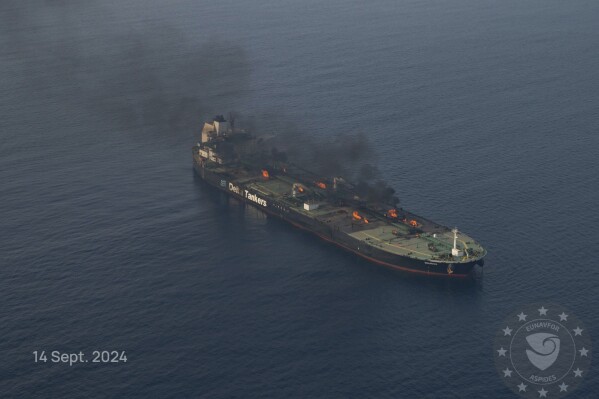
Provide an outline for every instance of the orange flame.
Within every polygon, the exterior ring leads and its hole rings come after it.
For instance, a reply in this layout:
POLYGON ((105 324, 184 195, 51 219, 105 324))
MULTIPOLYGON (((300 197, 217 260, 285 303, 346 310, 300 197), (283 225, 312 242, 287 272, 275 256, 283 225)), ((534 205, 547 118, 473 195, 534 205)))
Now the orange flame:
POLYGON ((361 216, 357 211, 353 211, 352 215, 355 220, 363 220, 367 225, 369 222, 367 218, 361 216))
POLYGON ((410 220, 410 223, 409 221, 410 226, 415 227, 417 227, 418 224, 416 220, 410 220))
POLYGON ((387 215, 392 218, 398 218, 398 214, 396 209, 390 209, 389 211, 388 209, 387 215))
POLYGON ((322 189, 326 189, 327 187, 325 183, 321 182, 316 182, 316 184, 315 182, 316 186, 322 189))
POLYGON ((303 187, 302 186, 298 186, 297 188, 300 193, 303 193, 305 191, 303 187))
POLYGON ((262 177, 266 179, 270 178, 269 177, 269 172, 266 170, 262 170, 262 177))

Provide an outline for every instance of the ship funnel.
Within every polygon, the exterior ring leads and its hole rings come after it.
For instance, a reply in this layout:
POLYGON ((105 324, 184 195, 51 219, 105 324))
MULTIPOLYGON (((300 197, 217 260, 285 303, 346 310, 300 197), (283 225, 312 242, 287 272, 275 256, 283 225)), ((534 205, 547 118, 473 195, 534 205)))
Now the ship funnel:
POLYGON ((229 126, 228 122, 224 119, 223 115, 218 115, 214 117, 213 125, 217 135, 219 136, 225 134, 229 132, 229 126))

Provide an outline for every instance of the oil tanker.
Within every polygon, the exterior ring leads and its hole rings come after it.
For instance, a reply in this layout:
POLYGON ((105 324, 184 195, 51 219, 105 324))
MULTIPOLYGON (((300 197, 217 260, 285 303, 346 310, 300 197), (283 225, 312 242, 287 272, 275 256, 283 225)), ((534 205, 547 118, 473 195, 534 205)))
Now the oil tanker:
POLYGON ((234 128, 221 114, 202 127, 201 141, 192 147, 194 170, 206 183, 234 198, 257 208, 269 215, 278 218, 372 262, 393 269, 425 275, 458 278, 470 277, 476 265, 483 266, 486 250, 472 238, 455 228, 451 229, 401 208, 370 201, 358 192, 355 186, 341 177, 324 178, 291 163, 278 160, 265 149, 264 139, 234 128))

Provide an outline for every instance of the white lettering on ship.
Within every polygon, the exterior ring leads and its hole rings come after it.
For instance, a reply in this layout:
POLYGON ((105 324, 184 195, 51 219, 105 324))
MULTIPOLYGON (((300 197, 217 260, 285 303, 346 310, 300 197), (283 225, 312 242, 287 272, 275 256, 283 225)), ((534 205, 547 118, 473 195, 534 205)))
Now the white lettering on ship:
POLYGON ((241 191, 239 187, 235 186, 233 183, 229 183, 229 190, 237 194, 241 195, 241 191))
POLYGON ((267 204, 266 200, 263 199, 256 195, 251 193, 246 190, 244 190, 246 198, 256 203, 265 207, 267 206, 267 204))
POLYGON ((229 190, 230 191, 242 196, 243 196, 249 200, 258 204, 262 206, 267 207, 267 201, 259 197, 258 195, 251 193, 247 190, 242 190, 237 186, 232 183, 229 182, 228 188, 229 190))

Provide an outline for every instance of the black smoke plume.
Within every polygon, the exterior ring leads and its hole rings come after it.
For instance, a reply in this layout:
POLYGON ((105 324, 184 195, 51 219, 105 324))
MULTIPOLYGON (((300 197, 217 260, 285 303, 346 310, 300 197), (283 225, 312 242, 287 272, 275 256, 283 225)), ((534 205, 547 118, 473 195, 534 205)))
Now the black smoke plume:
MULTIPOLYGON (((193 38, 172 25, 152 21, 130 24, 122 13, 120 3, 86 2, 76 1, 4 0, 0 6, 0 46, 3 54, 15 69, 23 72, 9 77, 37 88, 40 98, 52 98, 70 110, 86 109, 96 122, 129 134, 140 133, 140 137, 185 136, 196 135, 203 121, 231 107, 231 103, 249 93, 251 68, 245 51, 240 45, 210 37, 193 38), (56 81, 62 82, 57 93, 56 81)), ((393 189, 386 185, 376 167, 375 153, 366 136, 345 134, 325 138, 306 133, 279 113, 252 118, 233 111, 228 117, 235 120, 237 125, 257 134, 273 135, 274 139, 261 142, 275 161, 293 162, 326 178, 340 176, 355 184, 359 195, 373 202, 397 204, 393 189)))
POLYGON ((265 137, 260 143, 259 150, 263 152, 276 162, 289 162, 299 166, 324 178, 340 177, 354 185, 355 190, 361 198, 371 203, 385 205, 398 206, 399 200, 394 189, 387 184, 376 165, 377 161, 376 153, 366 134, 337 134, 330 137, 319 137, 306 131, 280 114, 264 115, 260 117, 248 117, 236 112, 236 123, 255 135, 265 137))
MULTIPOLYGON (((240 45, 206 35, 190 34, 163 20, 141 20, 126 14, 134 12, 126 4, 117 2, 47 1, 3 0, 0 5, 0 54, 17 72, 10 79, 36 87, 40 98, 51 98, 63 104, 65 109, 79 113, 83 107, 89 115, 109 127, 130 133, 138 132, 144 135, 191 135, 204 119, 224 108, 229 109, 232 101, 241 97, 249 91, 250 68, 246 52, 240 45), (61 82, 58 90, 56 82, 61 82)), ((143 7, 144 3, 140 1, 138 6, 143 7)))

